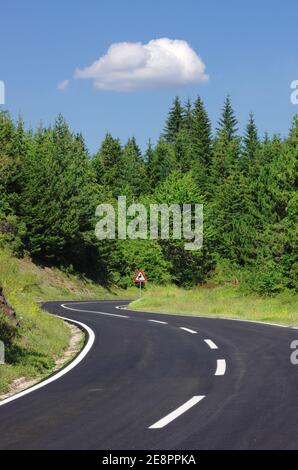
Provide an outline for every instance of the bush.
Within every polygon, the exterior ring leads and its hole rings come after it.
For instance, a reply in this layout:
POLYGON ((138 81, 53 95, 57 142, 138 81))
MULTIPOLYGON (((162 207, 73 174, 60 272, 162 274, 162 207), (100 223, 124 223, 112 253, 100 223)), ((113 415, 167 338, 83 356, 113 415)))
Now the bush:
POLYGON ((273 295, 278 293, 285 289, 286 283, 283 273, 275 266, 267 266, 260 270, 256 269, 249 271, 247 271, 244 273, 242 285, 242 290, 249 292, 256 293, 260 295, 273 295))

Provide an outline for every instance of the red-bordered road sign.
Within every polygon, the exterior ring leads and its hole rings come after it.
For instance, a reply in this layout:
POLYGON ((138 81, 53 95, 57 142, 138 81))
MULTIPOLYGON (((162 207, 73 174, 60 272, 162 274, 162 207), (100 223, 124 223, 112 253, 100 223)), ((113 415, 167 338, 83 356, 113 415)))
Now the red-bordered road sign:
POLYGON ((135 275, 134 280, 134 282, 137 283, 147 282, 148 279, 147 278, 143 271, 137 271, 139 272, 135 275))

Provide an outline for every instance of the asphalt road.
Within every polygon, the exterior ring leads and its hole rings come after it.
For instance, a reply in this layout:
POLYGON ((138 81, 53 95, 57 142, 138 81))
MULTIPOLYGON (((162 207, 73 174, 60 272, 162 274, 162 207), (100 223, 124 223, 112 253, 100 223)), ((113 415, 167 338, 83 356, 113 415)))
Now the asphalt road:
POLYGON ((95 334, 94 344, 84 359, 64 376, 37 390, 0 407, 0 449, 149 449, 298 449, 298 367, 290 363, 290 342, 298 338, 298 330, 238 321, 133 312, 115 308, 127 302, 99 301, 90 303, 64 302, 65 308, 58 302, 46 303, 45 307, 49 312, 82 322, 91 328, 95 334))

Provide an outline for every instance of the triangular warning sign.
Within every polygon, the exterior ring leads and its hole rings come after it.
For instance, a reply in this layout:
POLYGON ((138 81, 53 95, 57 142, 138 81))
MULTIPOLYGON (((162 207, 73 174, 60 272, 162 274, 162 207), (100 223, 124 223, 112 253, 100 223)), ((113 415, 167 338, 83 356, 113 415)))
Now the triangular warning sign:
POLYGON ((147 278, 143 272, 144 271, 139 271, 134 278, 134 282, 138 283, 143 282, 147 282, 147 278))

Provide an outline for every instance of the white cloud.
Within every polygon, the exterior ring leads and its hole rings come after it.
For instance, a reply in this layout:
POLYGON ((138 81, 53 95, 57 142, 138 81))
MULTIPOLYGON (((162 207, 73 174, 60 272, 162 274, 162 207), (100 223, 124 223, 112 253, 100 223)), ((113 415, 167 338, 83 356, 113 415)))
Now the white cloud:
POLYGON ((137 89, 154 88, 177 85, 185 85, 191 83, 207 81, 209 77, 205 73, 205 65, 200 57, 190 46, 185 40, 174 40, 166 38, 161 38, 149 41, 147 44, 125 42, 112 44, 109 48, 106 54, 101 57, 91 65, 83 69, 77 69, 75 72, 75 78, 80 79, 92 79, 96 88, 102 90, 133 91, 137 89))
POLYGON ((64 80, 59 83, 58 82, 57 89, 61 91, 66 91, 69 85, 70 81, 71 80, 65 79, 67 80, 64 80))

